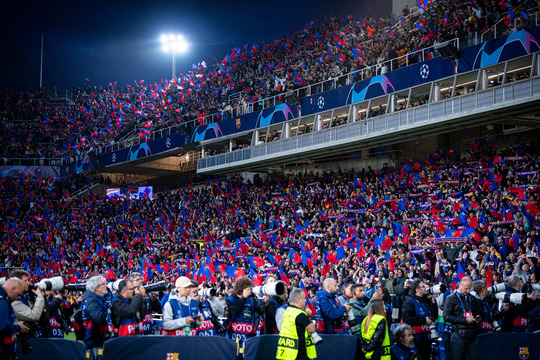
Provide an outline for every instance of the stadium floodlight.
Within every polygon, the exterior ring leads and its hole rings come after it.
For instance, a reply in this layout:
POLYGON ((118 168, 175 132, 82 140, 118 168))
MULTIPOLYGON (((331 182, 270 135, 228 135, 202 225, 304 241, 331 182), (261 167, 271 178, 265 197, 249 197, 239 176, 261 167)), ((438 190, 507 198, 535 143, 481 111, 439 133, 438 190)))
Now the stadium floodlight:
POLYGON ((178 34, 171 34, 167 35, 162 35, 160 40, 163 45, 162 49, 166 52, 172 51, 172 75, 173 79, 176 75, 175 56, 176 53, 182 53, 186 51, 188 47, 188 45, 183 36, 178 34))

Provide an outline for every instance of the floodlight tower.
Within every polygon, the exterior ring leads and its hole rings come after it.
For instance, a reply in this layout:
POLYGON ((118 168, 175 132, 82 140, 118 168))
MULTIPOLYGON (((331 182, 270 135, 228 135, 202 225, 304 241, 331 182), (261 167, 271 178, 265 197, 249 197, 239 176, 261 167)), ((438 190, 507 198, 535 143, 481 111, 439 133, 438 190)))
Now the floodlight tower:
POLYGON ((188 47, 187 43, 184 39, 182 35, 176 34, 171 34, 167 35, 161 35, 161 41, 163 45, 163 51, 167 52, 172 51, 172 78, 176 77, 176 73, 175 56, 176 53, 182 53, 186 51, 188 47))

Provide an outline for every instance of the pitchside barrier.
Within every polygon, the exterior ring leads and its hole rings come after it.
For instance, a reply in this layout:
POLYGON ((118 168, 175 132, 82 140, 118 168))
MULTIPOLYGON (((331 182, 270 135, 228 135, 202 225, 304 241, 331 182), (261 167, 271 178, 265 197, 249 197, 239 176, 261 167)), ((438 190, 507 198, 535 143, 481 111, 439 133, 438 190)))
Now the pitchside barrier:
MULTIPOLYGON (((110 339, 106 342, 104 348, 104 360, 130 359, 135 360, 206 360, 210 358, 216 360, 234 360, 238 359, 253 360, 274 360, 276 354, 278 335, 263 335, 249 340, 244 344, 240 346, 233 340, 221 337, 145 336, 134 336, 110 339)), ((540 355, 540 333, 528 333, 524 334, 508 333, 484 334, 478 336, 479 359, 486 360, 497 360, 501 359, 510 360, 538 360, 540 355)), ((53 339, 31 339, 32 353, 26 355, 18 355, 20 360, 86 360, 84 343, 71 340, 53 339)), ((321 335, 323 343, 317 346, 317 359, 349 359, 362 358, 357 337, 349 335, 321 335)), ((18 348, 20 353, 20 342, 18 348)))
POLYGON ((59 338, 38 338, 29 340, 33 351, 29 354, 21 355, 21 347, 20 340, 17 344, 18 360, 82 360, 86 359, 86 346, 81 342, 59 338))
MULTIPOLYGON (((358 337, 351 335, 321 335, 323 343, 316 346, 317 359, 351 359, 355 359, 356 353, 359 348, 358 337)), ((276 357, 277 346, 279 335, 263 335, 248 340, 245 344, 244 360, 274 360, 276 357)))

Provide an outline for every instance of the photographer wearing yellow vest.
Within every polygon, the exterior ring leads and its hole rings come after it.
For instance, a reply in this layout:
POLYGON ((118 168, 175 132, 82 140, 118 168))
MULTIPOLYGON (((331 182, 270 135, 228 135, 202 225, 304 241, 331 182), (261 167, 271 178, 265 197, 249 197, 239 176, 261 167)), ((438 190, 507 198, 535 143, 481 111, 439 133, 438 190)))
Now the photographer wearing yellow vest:
POLYGON ((388 327, 385 316, 385 307, 382 299, 372 299, 369 305, 369 309, 367 317, 363 320, 361 328, 362 330, 362 351, 365 355, 365 359, 378 360, 391 360, 390 341, 388 327))
POLYGON ((292 290, 289 296, 289 305, 285 311, 283 316, 277 350, 276 359, 285 360, 291 360, 296 359, 301 360, 316 359, 316 352, 314 342, 311 334, 316 332, 315 324, 311 322, 308 316, 304 310, 306 303, 305 295, 303 290, 297 288, 292 290))

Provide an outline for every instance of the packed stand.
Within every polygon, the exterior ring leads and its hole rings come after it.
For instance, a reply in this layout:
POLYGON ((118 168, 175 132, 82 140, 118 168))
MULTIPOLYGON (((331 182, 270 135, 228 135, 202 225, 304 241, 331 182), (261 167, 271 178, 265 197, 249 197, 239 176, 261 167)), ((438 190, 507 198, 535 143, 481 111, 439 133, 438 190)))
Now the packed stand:
MULTIPOLYGON (((304 28, 291 31, 268 43, 248 43, 241 47, 236 47, 220 61, 208 65, 203 61, 193 66, 193 70, 169 81, 165 79, 158 83, 147 84, 142 80, 124 86, 111 81, 107 87, 89 86, 76 89, 67 103, 59 105, 50 101, 42 91, 13 92, 5 91, 1 93, 2 109, 1 158, 74 158, 101 147, 108 147, 125 138, 135 138, 136 142, 149 140, 152 131, 172 127, 185 123, 189 126, 207 124, 209 114, 225 119, 261 109, 284 101, 282 94, 308 85, 319 84, 313 91, 318 92, 344 85, 348 80, 340 75, 352 73, 354 81, 377 74, 384 60, 395 59, 394 68, 419 61, 416 51, 428 48, 437 43, 454 38, 472 39, 479 33, 487 30, 512 9, 514 14, 527 9, 515 1, 504 1, 498 4, 490 1, 462 2, 432 2, 422 10, 419 20, 413 22, 411 16, 398 16, 393 14, 385 19, 338 17, 334 16, 306 23, 304 28)), ((530 19, 519 15, 519 28, 529 26, 530 19)))

